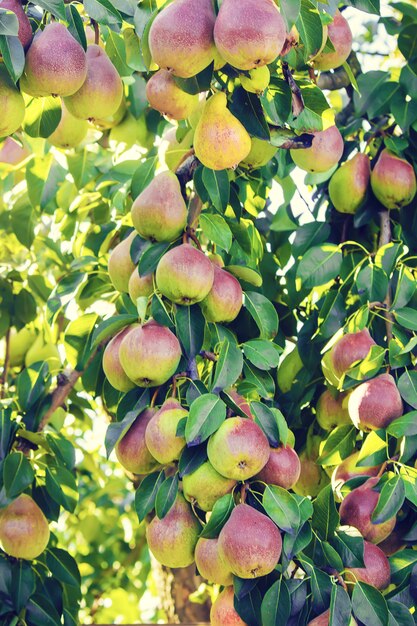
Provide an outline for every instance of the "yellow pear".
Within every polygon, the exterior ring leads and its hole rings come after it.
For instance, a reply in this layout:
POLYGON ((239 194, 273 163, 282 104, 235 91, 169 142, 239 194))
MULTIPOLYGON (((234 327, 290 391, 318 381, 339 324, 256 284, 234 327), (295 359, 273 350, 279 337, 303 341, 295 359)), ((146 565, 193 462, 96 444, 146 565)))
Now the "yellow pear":
POLYGON ((250 70, 249 72, 249 76, 243 75, 245 74, 240 75, 241 86, 242 85, 246 91, 259 94, 263 92, 268 86, 270 82, 270 73, 269 69, 266 65, 250 70))
POLYGON ((84 139, 88 130, 88 125, 87 121, 78 119, 71 115, 62 101, 62 108, 61 119, 56 129, 48 138, 49 143, 58 148, 76 148, 84 139))
POLYGON ((44 336, 40 333, 27 352, 25 358, 25 363, 26 367, 38 362, 47 361, 51 375, 57 374, 61 368, 61 359, 58 348, 55 344, 49 342, 45 342, 44 336))
POLYGON ((48 522, 41 509, 29 495, 21 494, 16 500, 0 511, 0 541, 4 551, 9 555, 16 558, 31 560, 37 558, 45 549, 49 541, 50 534, 48 522))
POLYGON ((134 270, 135 270, 135 266, 131 258, 130 251, 131 245, 137 234, 136 231, 132 231, 129 235, 118 244, 111 252, 108 263, 108 270, 111 282, 117 291, 124 292, 128 292, 129 288, 129 281, 134 270))
POLYGON ((252 142, 251 149, 249 153, 242 162, 242 166, 246 166, 250 169, 256 169, 264 166, 274 157, 278 149, 276 146, 271 145, 268 141, 253 137, 252 142))
POLYGON ((36 330, 25 327, 20 330, 17 333, 14 328, 11 331, 9 347, 9 363, 11 367, 19 367, 23 365, 25 356, 30 347, 36 339, 36 330))
POLYGON ((0 66, 0 109, 1 113, 0 124, 0 137, 4 137, 12 134, 18 129, 23 121, 25 113, 25 105, 23 97, 13 83, 4 67, 0 66))
POLYGON ((199 99, 198 95, 192 95, 185 92, 179 87, 171 73, 167 70, 159 70, 149 80, 146 87, 146 95, 151 107, 170 118, 177 120, 182 120, 188 118, 199 105, 199 99))

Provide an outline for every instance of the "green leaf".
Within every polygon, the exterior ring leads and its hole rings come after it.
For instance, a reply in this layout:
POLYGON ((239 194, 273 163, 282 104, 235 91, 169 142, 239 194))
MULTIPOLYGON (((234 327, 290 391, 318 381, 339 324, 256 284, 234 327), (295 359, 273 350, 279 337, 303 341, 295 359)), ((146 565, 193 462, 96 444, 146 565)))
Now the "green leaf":
POLYGON ((13 81, 16 83, 21 76, 23 72, 25 61, 25 54, 21 43, 17 36, 0 35, 0 54, 8 72, 13 81))
POLYGON ((405 487, 401 476, 395 475, 386 482, 384 484, 380 493, 377 505, 372 514, 371 519, 375 524, 380 524, 395 516, 402 506, 405 499, 405 487))
POLYGON ((39 0, 39 3, 37 0, 37 4, 56 17, 62 20, 66 21, 66 16, 64 0, 39 0))
POLYGON ((46 391, 50 384, 50 380, 48 364, 45 361, 32 364, 21 372, 17 379, 17 391, 19 403, 22 409, 27 410, 34 406, 46 391))
POLYGON ((146 517, 155 507, 156 496, 165 478, 164 473, 165 472, 161 471, 150 474, 143 479, 136 491, 135 496, 135 508, 139 521, 142 522, 146 517))
POLYGON ((131 183, 131 188, 132 198, 136 199, 139 194, 148 186, 153 179, 155 175, 155 171, 158 160, 158 156, 154 156, 147 159, 140 164, 133 175, 131 183))
POLYGON ((79 496, 75 479, 72 473, 63 467, 51 467, 46 467, 45 482, 46 489, 53 500, 62 506, 68 511, 73 512, 77 504, 79 496))
POLYGON ((185 431, 185 435, 188 446, 194 446, 198 445, 204 441, 217 430, 226 418, 226 405, 217 395, 210 393, 197 397, 191 404, 185 431))
POLYGON ((202 176, 202 180, 206 188, 212 203, 218 211, 225 211, 229 202, 230 190, 230 184, 228 174, 226 170, 215 171, 203 166, 202 176))
POLYGON ((245 292, 244 297, 244 305, 253 318, 259 329, 261 338, 264 339, 273 339, 276 335, 278 331, 278 315, 272 303, 262 294, 255 292, 245 292))
POLYGON ((9 9, 3 9, 0 5, 0 35, 13 36, 18 36, 19 23, 16 14, 9 9))
POLYGON ((269 370, 277 367, 279 363, 280 357, 282 350, 278 345, 272 342, 264 340, 251 340, 244 343, 242 347, 245 357, 258 368, 264 370, 269 370))
POLYGON ((333 626, 349 626, 351 622, 351 604, 349 596, 346 590, 339 585, 334 585, 332 589, 330 608, 330 618, 329 623, 333 626))
POLYGON ((220 346, 211 388, 212 393, 217 394, 224 389, 233 385, 240 376, 242 372, 243 364, 243 355, 241 349, 236 344, 232 343, 225 339, 220 346))
POLYGON ((215 215, 207 213, 202 213, 200 216, 200 225, 204 234, 208 239, 227 252, 230 250, 232 243, 232 234, 229 226, 223 217, 219 215, 215 215))
POLYGON ((13 605, 17 613, 20 613, 26 605, 30 597, 34 592, 36 583, 34 570, 32 569, 31 564, 23 560, 19 559, 15 562, 8 565, 9 574, 11 569, 10 589, 9 590, 13 605))
POLYGON ((232 494, 227 494, 217 500, 214 506, 208 522, 203 528, 200 536, 206 538, 217 538, 224 525, 229 518, 235 505, 232 494))
POLYGON ((354 586, 352 597, 352 604, 355 617, 361 621, 366 626, 386 626, 388 622, 388 609, 386 601, 383 595, 376 588, 362 582, 357 582, 354 586))
POLYGON ((11 223, 13 231, 20 243, 30 250, 35 238, 34 230, 37 223, 36 214, 30 202, 19 202, 15 204, 11 212, 11 223))
POLYGON ((55 131, 61 119, 61 102, 59 98, 50 96, 43 98, 32 98, 26 106, 26 112, 23 126, 24 130, 29 136, 47 138, 55 131))
POLYGON ((300 36, 300 38, 304 46, 304 59, 307 61, 311 55, 319 50, 322 45, 323 36, 322 25, 319 12, 316 6, 308 0, 302 0, 301 2, 300 13, 296 22, 296 26, 300 36))
POLYGON ((364 539, 359 535, 352 535, 339 529, 334 535, 331 541, 331 545, 335 548, 341 557, 345 567, 355 567, 360 568, 364 567, 364 563, 363 559, 364 553, 364 539))
POLYGON ((409 307, 403 307, 393 311, 394 316, 398 324, 403 327, 409 330, 417 330, 417 310, 409 307))
POLYGON ((325 244, 311 248, 307 251, 302 258, 299 263, 296 274, 297 278, 305 289, 313 289, 335 279, 341 270, 343 260, 343 256, 339 246, 332 244, 325 244))
POLYGON ((336 508, 332 487, 331 485, 328 485, 322 489, 313 503, 313 507, 312 526, 316 531, 321 539, 326 540, 332 540, 334 533, 340 522, 340 518, 336 508))
MULTIPOLYGON (((205 445, 201 445, 199 446, 194 446, 190 448, 186 447, 182 452, 179 460, 178 467, 180 478, 188 474, 191 474, 207 460, 207 450, 205 445)), ((181 436, 185 436, 185 434, 181 436)), ((178 437, 178 430, 177 435, 178 437)))
POLYGON ((177 472, 174 475, 167 478, 165 480, 161 485, 158 490, 155 501, 155 511, 158 518, 163 519, 168 514, 175 502, 178 492, 179 478, 177 472))
POLYGON ((388 600, 389 616, 389 621, 388 626, 415 626, 415 622, 407 606, 397 601, 393 600, 388 600))
POLYGON ((81 578, 76 561, 74 559, 69 553, 64 550, 56 548, 51 548, 46 551, 46 562, 49 569, 54 576, 61 582, 78 588, 81 583, 81 578))
POLYGON ((280 11, 283 17, 287 27, 288 33, 297 20, 300 12, 301 4, 301 0, 280 0, 280 11))
POLYGON ((99 23, 108 25, 117 24, 122 25, 122 18, 119 12, 109 0, 84 0, 84 6, 86 11, 89 16, 99 23))
POLYGON ((280 626, 287 624, 291 611, 291 597, 285 579, 281 577, 267 591, 263 598, 261 608, 262 626, 280 626))
POLYGON ((259 424, 267 437, 271 447, 276 448, 281 442, 285 444, 287 442, 282 440, 288 436, 288 427, 284 417, 278 409, 271 408, 260 402, 255 401, 251 403, 251 411, 255 417, 255 421, 259 424))
POLYGON ((367 265, 360 270, 356 278, 356 284, 360 297, 365 296, 365 299, 372 302, 383 302, 386 296, 388 285, 388 277, 383 269, 375 265, 367 265))
POLYGON ((335 428, 329 435, 325 442, 320 455, 316 462, 322 465, 337 465, 352 453, 355 443, 357 435, 357 431, 354 426, 344 425, 335 428))
POLYGON ((105 438, 105 443, 107 458, 115 446, 128 430, 133 423, 149 405, 150 397, 149 389, 145 389, 137 401, 134 407, 129 411, 126 414, 122 420, 118 422, 114 422, 108 426, 105 438))
POLYGON ((140 276, 145 276, 153 272, 156 268, 159 262, 162 257, 167 251, 171 245, 171 243, 162 242, 152 244, 147 247, 141 256, 139 262, 138 268, 140 276))
POLYGON ((137 322, 137 317, 133 315, 125 314, 114 316, 100 323, 94 331, 92 338, 91 348, 93 349, 108 338, 112 338, 120 331, 127 326, 136 322, 137 322))
POLYGON ((417 408, 417 371, 411 370, 406 369, 406 370, 399 379, 397 385, 400 393, 405 402, 414 408, 417 408))
POLYGON ((400 438, 404 436, 410 436, 417 435, 417 411, 412 411, 392 421, 386 429, 389 434, 397 438, 400 438))
POLYGON ((205 91, 209 91, 213 74, 213 63, 208 66, 198 74, 192 77, 186 79, 174 76, 175 81, 181 90, 191 95, 195 95, 205 91))
POLYGON ((273 397, 275 392, 275 383, 270 373, 259 369, 247 362, 244 365, 243 371, 245 378, 245 386, 249 385, 250 391, 253 390, 257 392, 262 398, 269 399, 273 397))
POLYGON ((176 334, 182 345, 185 353, 188 358, 194 358, 200 351, 202 347, 204 339, 205 319, 203 314, 198 304, 191 306, 178 306, 175 317, 176 327, 176 334))
POLYGON ((300 524, 300 513, 297 501, 291 493, 280 487, 273 485, 267 485, 263 495, 262 504, 266 512, 279 528, 291 534, 297 530, 300 524))
POLYGON ((233 114, 243 125, 250 134, 260 139, 266 140, 270 140, 270 133, 261 104, 257 95, 248 92, 240 86, 234 90, 230 109, 233 114))
POLYGON ((3 464, 3 481, 7 496, 10 498, 14 498, 24 491, 33 481, 35 476, 34 471, 29 461, 22 452, 13 452, 7 456, 3 464))

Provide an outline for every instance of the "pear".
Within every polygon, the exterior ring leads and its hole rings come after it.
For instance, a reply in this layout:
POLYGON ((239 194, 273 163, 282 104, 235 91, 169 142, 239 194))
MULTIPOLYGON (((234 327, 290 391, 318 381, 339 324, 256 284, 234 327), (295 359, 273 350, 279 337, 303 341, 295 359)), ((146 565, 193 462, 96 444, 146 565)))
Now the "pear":
POLYGON ((57 346, 51 343, 46 343, 42 334, 39 334, 25 355, 25 363, 26 367, 38 362, 47 361, 49 368, 50 375, 55 375, 61 370, 61 357, 57 346))
POLYGON ((251 419, 239 417, 234 417, 225 420, 214 434, 209 439, 207 452, 209 460, 213 466, 221 475, 235 480, 242 481, 252 477, 261 471, 269 459, 270 449, 267 438, 259 426, 251 419))
POLYGON ((314 67, 319 70, 326 71, 340 67, 347 59, 351 51, 353 38, 351 30, 347 21, 339 11, 336 11, 333 22, 328 25, 328 36, 335 50, 327 52, 323 51, 314 58, 314 67))
POLYGON ((145 434, 145 438, 146 444, 149 450, 159 463, 166 465, 178 460, 181 453, 186 444, 184 437, 180 437, 176 435, 178 425, 181 420, 189 415, 188 413, 175 398, 170 398, 165 401, 161 407, 155 414, 147 426, 145 434))
POLYGON ((335 375, 339 378, 347 372, 353 365, 367 357, 371 348, 376 345, 367 328, 353 333, 347 333, 335 344, 331 348, 329 360, 329 367, 332 365, 335 375))
POLYGON ((110 255, 108 263, 108 270, 110 279, 115 289, 121 292, 128 292, 129 288, 129 281, 132 274, 135 269, 135 266, 131 258, 130 251, 132 243, 137 234, 136 231, 132 231, 129 235, 114 248, 110 255))
POLYGON ((326 172, 337 164, 342 156, 344 148, 344 144, 342 136, 336 126, 331 126, 325 130, 314 132, 314 137, 310 148, 298 149, 290 149, 291 156, 295 164, 301 169, 313 173, 319 173, 326 172))
POLYGON ((220 533, 218 543, 219 553, 225 564, 235 575, 245 579, 258 577, 267 575, 275 569, 281 555, 282 541, 279 530, 272 520, 247 504, 240 504, 235 507, 220 533))
POLYGON ((299 479, 292 488, 296 494, 307 497, 308 496, 314 497, 318 495, 323 488, 329 483, 329 478, 320 466, 315 463, 314 459, 310 458, 305 449, 299 455, 301 470, 299 479))
POLYGON ((200 303, 201 308, 205 317, 208 322, 222 322, 224 323, 233 321, 238 315, 241 309, 243 302, 243 293, 239 282, 233 275, 213 264, 214 270, 214 279, 212 287, 209 293, 200 303))
POLYGON ((140 297, 146 297, 150 296, 153 292, 153 274, 148 274, 144 276, 140 276, 137 268, 135 268, 130 277, 128 285, 128 289, 129 295, 133 303, 136 304, 137 299, 140 297))
POLYGON ((115 67, 112 63, 104 50, 99 45, 89 45, 86 53, 87 65, 87 75, 84 82, 77 91, 65 99, 65 103, 70 113, 77 118, 87 120, 93 120, 106 118, 115 114, 121 104, 123 97, 123 83, 115 67))
POLYGON ((149 80, 146 87, 146 95, 151 107, 170 118, 177 120, 183 120, 188 118, 199 105, 199 98, 198 94, 194 95, 189 94, 180 89, 169 71, 165 70, 159 70, 149 80))
POLYGON ((321 428, 328 431, 332 430, 338 426, 349 424, 351 423, 347 405, 349 397, 347 393, 341 393, 334 395, 330 390, 325 390, 318 399, 316 407, 316 419, 321 428))
MULTIPOLYGON (((153 146, 152 137, 147 128, 145 116, 141 116, 137 119, 128 111, 121 121, 116 125, 112 125, 110 130, 109 139, 111 143, 124 144, 125 149, 131 148, 135 144, 143 148, 149 149, 153 146)), ((96 120, 94 125, 97 125, 96 120)))
POLYGON ((247 157, 251 148, 251 139, 243 125, 227 108, 227 98, 225 93, 218 92, 207 101, 195 131, 194 140, 194 147, 196 156, 205 166, 214 170, 220 170, 234 167, 247 157))
POLYGON ((2 63, 0 66, 0 108, 1 112, 0 125, 0 137, 4 137, 13 133, 21 126, 25 115, 25 103, 23 97, 10 78, 2 63))
POLYGON ((181 357, 181 349, 178 339, 169 329, 152 320, 141 326, 136 326, 125 336, 120 345, 119 352, 121 364, 129 378, 140 387, 162 386, 176 371, 181 357))
POLYGON ((0 0, 0 9, 6 9, 12 11, 16 16, 18 20, 18 37, 24 49, 27 50, 32 41, 33 36, 32 29, 29 19, 24 10, 22 6, 21 0, 0 0))
POLYGON ((379 473, 380 466, 363 466, 357 465, 360 453, 358 450, 343 460, 335 469, 332 476, 332 484, 334 490, 341 487, 344 483, 353 478, 362 476, 366 476, 370 477, 375 476, 379 473))
POLYGON ((23 365, 26 354, 36 339, 36 330, 25 327, 16 332, 14 328, 11 329, 9 345, 9 363, 10 367, 20 367, 23 365))
POLYGON ((9 555, 15 558, 31 560, 37 558, 45 549, 49 542, 50 534, 48 522, 42 511, 32 498, 26 494, 21 494, 5 508, 0 510, 0 542, 4 551, 9 555))
POLYGON ((345 162, 333 175, 329 184, 329 195, 332 202, 337 211, 348 214, 354 214, 363 203, 365 199, 370 177, 370 165, 368 156, 358 152, 351 160, 345 162))
POLYGON ((253 414, 252 414, 248 400, 237 392, 235 388, 224 389, 228 396, 230 396, 233 401, 249 418, 254 419, 253 414))
POLYGON ((243 75, 245 74, 240 75, 240 81, 243 88, 247 91, 251 93, 262 94, 268 86, 270 82, 270 72, 268 67, 266 65, 253 69, 249 71, 249 76, 243 75))
POLYGON ((200 525, 193 513, 190 506, 185 500, 181 493, 177 493, 175 502, 165 517, 160 519, 156 516, 151 522, 147 528, 146 533, 148 547, 157 560, 164 566, 173 568, 186 567, 190 565, 194 562, 194 552, 200 530, 200 525))
POLYGON ((362 383, 351 392, 348 403, 348 408, 350 417, 355 426, 359 429, 367 431, 385 428, 394 420, 403 414, 403 405, 402 400, 394 379, 391 375, 385 373, 362 383))
POLYGON ((288 445, 285 446, 281 445, 277 448, 271 448, 269 458, 266 464, 256 477, 258 479, 268 484, 276 485, 286 489, 291 489, 297 482, 300 476, 301 468, 300 460, 295 450, 288 445))
POLYGON ((189 153, 193 142, 194 131, 191 128, 179 142, 177 138, 177 128, 170 127, 163 133, 159 149, 160 159, 171 171, 175 172, 189 153))
MULTIPOLYGON (((307 626, 330 626, 330 609, 328 609, 328 610, 318 616, 312 620, 308 622, 307 626)), ((357 622, 351 615, 350 619, 349 624, 348 626, 357 626, 357 622)))
POLYGON ((304 366, 299 354, 298 348, 296 346, 291 352, 286 355, 278 367, 277 378, 278 386, 283 393, 287 393, 291 390, 292 386, 297 380, 297 376, 304 366))
POLYGON ((224 268, 224 263, 223 259, 221 255, 216 253, 210 253, 207 255, 208 257, 214 265, 220 268, 224 268))
POLYGON ((86 55, 82 47, 63 24, 55 21, 46 25, 43 31, 39 31, 35 36, 31 45, 26 55, 24 73, 21 82, 21 89, 32 96, 48 96, 52 95, 67 96, 75 93, 83 84, 87 75, 87 66, 86 55))
POLYGON ((266 165, 274 157, 277 152, 278 148, 272 145, 267 141, 252 136, 251 143, 251 149, 248 155, 243 160, 241 163, 242 166, 246 166, 250 169, 257 169, 266 165))
POLYGON ((162 69, 170 70, 174 75, 184 78, 192 77, 206 68, 214 60, 215 50, 213 35, 214 24, 216 18, 211 0, 175 0, 159 13, 152 23, 149 33, 149 46, 153 61, 162 69))
POLYGON ((248 624, 242 620, 234 607, 234 590, 232 586, 229 586, 222 590, 211 607, 210 616, 210 626, 248 626, 248 624))
POLYGON ((108 129, 112 129, 118 126, 124 119, 127 113, 127 106, 126 101, 123 96, 121 102, 115 113, 111 115, 98 119, 90 120, 98 130, 103 131, 108 129))
POLYGON ((180 184, 176 175, 170 171, 166 171, 157 175, 135 200, 132 207, 131 213, 133 225, 141 237, 159 242, 175 240, 180 236, 186 226, 187 218, 187 208, 181 192, 180 184))
POLYGON ((236 480, 224 477, 217 472, 208 460, 190 474, 186 474, 183 478, 183 489, 185 498, 189 501, 196 504, 202 511, 211 511, 219 498, 231 492, 236 484, 236 480))
POLYGON ((200 575, 211 583, 218 584, 224 586, 228 586, 233 584, 233 575, 221 559, 219 553, 217 538, 209 539, 201 537, 196 544, 195 553, 195 560, 196 566, 200 575))
POLYGON ((18 164, 31 155, 31 152, 27 149, 25 145, 21 145, 11 137, 6 137, 6 138, 0 147, 0 164, 4 164, 13 166, 18 164))
POLYGON ((103 361, 102 363, 104 372, 108 380, 113 387, 122 392, 126 392, 134 388, 135 384, 128 378, 121 365, 119 354, 120 345, 124 337, 129 333, 132 328, 128 326, 118 333, 107 345, 103 354, 103 361))
POLYGON ((160 260, 156 270, 156 283, 158 288, 165 297, 178 304, 189 305, 199 302, 205 298, 212 288, 214 277, 214 268, 211 262, 206 255, 189 244, 183 244, 168 251, 160 260))
POLYGON ((389 150, 385 149, 380 155, 371 175, 371 184, 373 192, 381 204, 389 209, 398 209, 411 203, 416 193, 416 176, 412 165, 389 150))
POLYGON ((390 564, 384 552, 377 546, 365 540, 364 545, 364 568, 346 568, 346 572, 345 576, 348 581, 361 581, 366 583, 381 590, 385 589, 390 584, 391 576, 390 564))
POLYGON ((223 0, 216 21, 214 29, 214 37, 217 49, 223 58, 230 64, 238 69, 247 70, 266 65, 273 62, 282 50, 286 37, 286 30, 285 23, 273 0, 223 0))
POLYGON ((154 408, 148 408, 139 415, 124 435, 116 445, 115 450, 116 456, 120 464, 128 471, 134 474, 147 474, 160 467, 157 461, 151 454, 146 446, 145 437, 146 428, 156 411, 154 408))
POLYGON ((61 119, 56 129, 48 138, 49 143, 58 148, 75 148, 85 139, 88 129, 88 125, 87 121, 81 120, 74 117, 70 114, 65 105, 62 101, 62 110, 61 119))

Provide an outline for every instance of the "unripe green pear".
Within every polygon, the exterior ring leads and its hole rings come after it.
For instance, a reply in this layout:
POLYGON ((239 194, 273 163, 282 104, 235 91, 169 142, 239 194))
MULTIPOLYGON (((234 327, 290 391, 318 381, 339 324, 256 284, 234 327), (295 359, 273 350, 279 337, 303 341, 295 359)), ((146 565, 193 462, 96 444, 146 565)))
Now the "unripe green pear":
POLYGON ((383 590, 390 584, 391 576, 390 564, 386 556, 380 548, 365 540, 364 545, 364 563, 365 567, 361 568, 346 568, 346 572, 345 576, 346 580, 353 582, 359 581, 364 582, 378 589, 383 590))
POLYGON ((184 230, 187 220, 187 208, 181 192, 180 184, 176 175, 170 171, 166 171, 157 175, 135 200, 131 210, 132 222, 140 236, 151 241, 172 241, 178 238, 184 230))
POLYGON ((348 407, 350 417, 355 426, 359 429, 367 431, 385 428, 394 420, 403 414, 403 405, 402 400, 394 379, 391 375, 386 373, 364 382, 354 389, 349 396, 348 407))
POLYGON ((183 477, 183 490, 185 498, 189 501, 196 504, 202 511, 211 511, 219 498, 231 492, 236 484, 236 480, 224 477, 217 472, 209 461, 206 461, 193 472, 183 477))
POLYGON ((329 195, 332 202, 337 211, 348 214, 354 214, 363 203, 366 197, 370 176, 370 168, 369 157, 364 154, 358 153, 351 159, 343 164, 333 175, 329 183, 329 195))
POLYGON ((139 415, 115 447, 116 456, 120 464, 128 471, 134 474, 147 474, 153 471, 159 467, 158 461, 152 456, 146 445, 145 438, 146 428, 156 411, 154 408, 148 408, 139 415))
POLYGON ((267 484, 276 485, 286 489, 290 489, 296 484, 299 479, 301 470, 301 465, 299 457, 295 450, 288 445, 285 446, 281 445, 277 448, 271 448, 269 458, 266 464, 256 477, 267 484))
POLYGON ((316 419, 321 428, 325 430, 332 430, 338 426, 350 424, 351 422, 348 410, 348 401, 349 397, 347 393, 339 393, 335 395, 329 390, 325 390, 318 399, 316 407, 316 419))
POLYGON ((270 144, 268 141, 260 139, 256 137, 252 137, 251 142, 251 148, 249 153, 241 163, 242 166, 246 166, 250 169, 256 169, 265 166, 275 155, 278 149, 278 148, 270 144))
POLYGON ((371 174, 371 184, 373 192, 381 204, 389 209, 398 209, 411 203, 417 191, 415 171, 412 165, 389 150, 385 149, 381 153, 375 166, 371 174))
POLYGON ((296 381, 298 374, 304 366, 299 354, 298 348, 296 346, 291 352, 286 355, 280 364, 277 371, 277 380, 279 388, 283 393, 287 393, 291 390, 292 386, 296 381))
POLYGON ((234 590, 232 585, 222 590, 211 607, 210 616, 210 622, 211 626, 248 626, 248 624, 242 620, 234 607, 234 590))
POLYGON ((122 392, 126 392, 134 388, 136 386, 127 376, 120 362, 119 351, 122 340, 132 328, 128 326, 118 333, 107 345, 103 354, 103 361, 102 363, 104 372, 110 384, 116 389, 122 392))
POLYGON ((28 494, 20 494, 13 502, 3 509, 0 510, 0 542, 4 551, 9 555, 15 558, 30 560, 37 558, 45 549, 49 541, 50 534, 48 522, 42 511, 33 499, 28 494))
POLYGON ((113 249, 110 255, 108 263, 108 270, 110 279, 115 289, 121 292, 128 292, 129 288, 129 281, 131 276, 135 269, 135 265, 131 259, 130 250, 133 241, 137 235, 136 231, 133 231, 113 249))
POLYGON ((194 516, 190 506, 185 500, 182 494, 178 492, 174 504, 164 518, 159 519, 156 515, 147 528, 146 533, 148 546, 155 558, 164 566, 173 568, 186 567, 190 565, 194 562, 194 552, 195 548, 201 528, 197 518, 194 516))
POLYGON ((25 363, 26 367, 38 362, 45 361, 48 363, 50 375, 56 375, 61 369, 61 357, 57 346, 51 343, 46 343, 42 334, 39 334, 25 355, 25 363))
POLYGON ((329 366, 332 366, 336 377, 339 378, 347 372, 353 365, 367 357, 372 347, 376 345, 367 328, 353 333, 348 333, 341 337, 332 347, 330 351, 329 362, 329 366))
POLYGON ((32 41, 33 37, 32 28, 29 19, 24 10, 22 6, 21 0, 0 0, 0 9, 6 9, 13 12, 16 16, 18 20, 18 37, 22 45, 25 50, 28 48, 32 41))
POLYGON ((249 77, 244 74, 240 75, 240 81, 245 90, 251 93, 255 93, 260 94, 267 88, 270 82, 270 72, 268 67, 265 64, 264 66, 253 69, 249 71, 249 77))
POLYGON ((21 367, 24 363, 25 356, 29 349, 36 339, 37 335, 35 330, 27 327, 25 327, 16 332, 15 329, 11 329, 9 344, 9 363, 10 367, 21 367))
POLYGON ((0 120, 0 138, 10 135, 16 131, 22 124, 25 114, 25 103, 22 95, 10 78, 2 63, 0 66, 0 109, 2 114, 0 120))
POLYGON ((225 323, 233 321, 238 315, 241 309, 243 302, 243 292, 239 282, 233 275, 213 264, 214 270, 214 279, 212 287, 209 293, 200 303, 201 308, 205 317, 208 322, 225 323))
POLYGON ((174 461, 179 459, 180 455, 186 444, 185 438, 177 436, 177 428, 180 421, 184 418, 188 416, 188 413, 175 398, 168 398, 162 405, 152 418, 146 428, 145 437, 146 444, 149 450, 159 463, 166 465, 174 461))
POLYGON ((359 460, 360 452, 357 451, 346 458, 333 470, 332 481, 333 489, 335 490, 343 485, 344 483, 353 478, 361 476, 366 476, 370 477, 378 475, 381 466, 365 466, 357 465, 359 460))
POLYGON ((233 584, 233 575, 221 559, 219 553, 217 538, 209 539, 201 537, 198 541, 195 550, 195 560, 196 566, 200 575, 207 580, 212 583, 224 586, 228 586, 233 584))
POLYGON ((351 30, 347 21, 339 11, 336 11, 333 22, 328 25, 328 36, 335 50, 327 52, 323 51, 314 58, 314 67, 319 70, 326 71, 340 67, 347 59, 351 51, 353 38, 351 30))
POLYGON ((317 496, 322 489, 330 482, 329 478, 325 472, 320 466, 316 464, 314 460, 308 456, 307 451, 303 450, 299 455, 301 467, 300 477, 297 482, 293 487, 293 491, 297 494, 305 497, 309 496, 313 497, 317 496))
POLYGON ((205 254, 187 243, 171 249, 160 259, 156 271, 156 285, 163 295, 173 302, 184 305, 191 305, 204 299, 211 290, 214 279, 214 266, 205 254))
POLYGON ((199 98, 198 94, 192 95, 185 92, 178 86, 170 72, 162 69, 157 72, 151 77, 146 86, 146 95, 151 107, 169 118, 177 120, 183 120, 188 118, 199 105, 199 98))
POLYGON ((85 139, 88 129, 88 125, 87 121, 78 119, 71 115, 65 106, 64 102, 62 102, 62 108, 61 119, 56 129, 48 138, 49 143, 58 148, 75 148, 85 139))
POLYGON ((310 148, 298 149, 290 149, 291 156, 295 164, 303 170, 313 173, 319 173, 326 172, 336 165, 342 156, 344 147, 343 139, 339 131, 336 126, 332 126, 322 131, 317 131, 313 133, 314 137, 310 148))
POLYGON ((150 296, 153 292, 153 274, 148 274, 144 276, 140 276, 137 268, 135 268, 131 275, 128 285, 128 289, 129 295, 133 303, 136 304, 138 297, 146 297, 150 296))

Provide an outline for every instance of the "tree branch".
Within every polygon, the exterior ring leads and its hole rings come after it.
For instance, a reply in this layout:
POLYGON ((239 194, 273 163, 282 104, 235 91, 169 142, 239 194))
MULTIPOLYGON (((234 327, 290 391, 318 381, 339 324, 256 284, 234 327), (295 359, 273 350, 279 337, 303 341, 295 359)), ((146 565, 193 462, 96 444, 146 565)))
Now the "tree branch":
MULTIPOLYGON (((380 228, 379 249, 391 242, 391 226, 389 212, 386 208, 380 214, 380 228)), ((390 282, 388 285, 387 294, 384 303, 386 310, 384 314, 386 322, 386 330, 387 343, 388 345, 393 336, 392 331, 392 326, 394 322, 394 318, 390 310, 392 304, 391 289, 390 282)))

